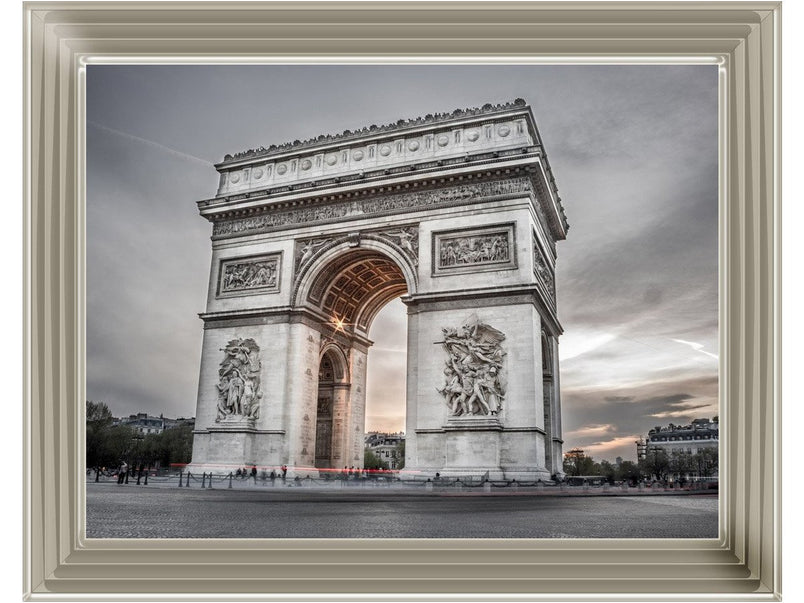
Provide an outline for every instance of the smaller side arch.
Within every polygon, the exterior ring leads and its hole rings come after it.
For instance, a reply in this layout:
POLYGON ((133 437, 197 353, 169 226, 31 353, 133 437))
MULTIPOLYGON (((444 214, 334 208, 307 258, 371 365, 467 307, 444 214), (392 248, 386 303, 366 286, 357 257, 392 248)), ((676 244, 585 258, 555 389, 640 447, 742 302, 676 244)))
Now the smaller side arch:
POLYGON ((349 365, 349 360, 347 355, 342 348, 333 342, 327 342, 321 349, 319 356, 319 367, 323 361, 325 357, 329 358, 332 364, 333 374, 332 382, 336 384, 348 384, 351 382, 349 365))

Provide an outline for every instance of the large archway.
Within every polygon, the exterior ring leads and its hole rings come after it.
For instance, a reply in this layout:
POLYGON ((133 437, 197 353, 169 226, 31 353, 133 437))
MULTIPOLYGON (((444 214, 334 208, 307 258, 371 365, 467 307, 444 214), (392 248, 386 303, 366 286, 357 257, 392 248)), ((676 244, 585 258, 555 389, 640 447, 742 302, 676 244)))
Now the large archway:
POLYGON ((405 464, 410 476, 483 475, 529 480, 544 479, 561 472, 560 396, 557 345, 560 332, 555 291, 556 242, 565 238, 568 226, 552 173, 529 106, 521 101, 461 111, 229 156, 217 167, 221 177, 216 197, 198 203, 202 215, 213 223, 212 259, 199 384, 193 463, 198 466, 289 466, 290 474, 362 465, 370 325, 382 307, 400 295, 407 308, 405 445, 405 464))
POLYGON ((390 301, 409 292, 409 287, 403 268, 391 257, 392 251, 375 242, 371 247, 362 248, 352 240, 352 247, 344 247, 335 241, 310 259, 311 267, 307 274, 308 283, 300 285, 300 294, 306 306, 316 311, 321 317, 321 348, 318 373, 317 405, 315 423, 315 468, 320 469, 340 469, 344 467, 362 467, 362 447, 359 454, 354 454, 364 440, 367 385, 369 370, 368 348, 371 344, 368 335, 374 317, 390 301))

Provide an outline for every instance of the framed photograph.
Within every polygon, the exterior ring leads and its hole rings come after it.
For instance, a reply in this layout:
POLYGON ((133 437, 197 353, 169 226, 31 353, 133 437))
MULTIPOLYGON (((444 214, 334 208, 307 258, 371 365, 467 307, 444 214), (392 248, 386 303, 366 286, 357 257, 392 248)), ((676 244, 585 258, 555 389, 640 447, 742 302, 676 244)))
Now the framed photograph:
POLYGON ((33 3, 25 4, 26 281, 25 600, 102 597, 106 600, 331 600, 357 597, 378 600, 687 600, 694 598, 780 599, 779 349, 779 5, 774 3, 282 3, 33 3))

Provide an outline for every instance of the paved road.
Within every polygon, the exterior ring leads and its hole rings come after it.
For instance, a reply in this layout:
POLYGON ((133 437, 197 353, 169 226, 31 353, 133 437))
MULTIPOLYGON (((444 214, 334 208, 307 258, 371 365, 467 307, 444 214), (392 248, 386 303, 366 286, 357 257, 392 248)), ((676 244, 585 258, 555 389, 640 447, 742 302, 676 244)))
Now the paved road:
POLYGON ((717 496, 708 494, 625 496, 547 496, 531 492, 485 494, 481 493, 323 490, 304 490, 258 487, 251 490, 158 488, 87 483, 87 535, 91 538, 587 538, 717 538, 717 496))

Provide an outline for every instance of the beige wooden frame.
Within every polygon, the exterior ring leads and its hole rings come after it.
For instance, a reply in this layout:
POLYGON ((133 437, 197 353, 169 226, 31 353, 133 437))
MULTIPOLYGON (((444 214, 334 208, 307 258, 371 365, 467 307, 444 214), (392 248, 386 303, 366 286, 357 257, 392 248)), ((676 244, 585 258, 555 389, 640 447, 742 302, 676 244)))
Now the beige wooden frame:
POLYGON ((582 600, 777 600, 780 589, 780 345, 779 52, 780 4, 771 2, 707 2, 540 3, 516 2, 238 3, 37 2, 25 4, 25 426, 25 597, 34 600, 337 600, 582 600), (162 62, 434 62, 718 62, 721 76, 720 275, 722 473, 720 538, 711 540, 85 540, 84 533, 83 437, 85 288, 84 265, 83 67, 88 61, 137 62, 162 62))

